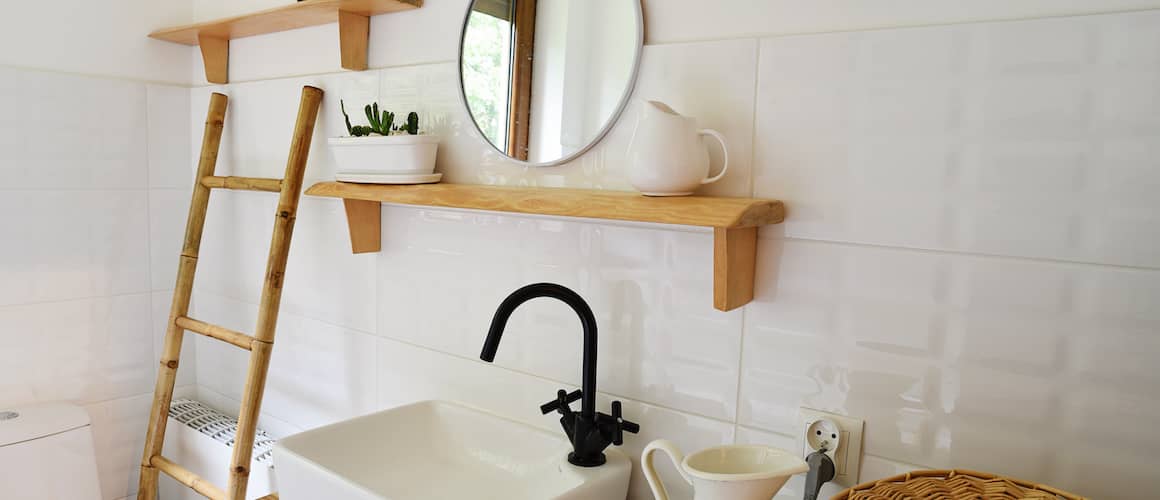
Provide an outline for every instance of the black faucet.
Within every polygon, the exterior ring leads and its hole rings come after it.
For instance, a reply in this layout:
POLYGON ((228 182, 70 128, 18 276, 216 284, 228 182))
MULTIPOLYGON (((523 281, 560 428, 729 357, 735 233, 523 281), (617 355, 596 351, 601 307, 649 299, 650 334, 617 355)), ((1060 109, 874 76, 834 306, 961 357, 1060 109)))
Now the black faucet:
POLYGON ((578 314, 582 324, 584 338, 582 384, 582 389, 571 393, 559 389, 556 400, 541 405, 542 414, 547 414, 557 410, 561 415, 560 422, 573 446, 573 451, 567 457, 571 464, 584 467, 602 466, 606 460, 603 450, 611 444, 619 446, 623 443, 623 431, 639 433, 639 425, 622 418, 620 401, 613 401, 611 405, 612 415, 596 412, 597 326, 595 318, 588 304, 575 292, 561 285, 549 283, 539 283, 525 286, 515 291, 502 302, 494 316, 480 358, 488 362, 494 361, 500 340, 508 320, 515 309, 527 301, 539 297, 551 297, 566 303, 578 314), (582 399, 579 416, 571 410, 570 403, 582 399))

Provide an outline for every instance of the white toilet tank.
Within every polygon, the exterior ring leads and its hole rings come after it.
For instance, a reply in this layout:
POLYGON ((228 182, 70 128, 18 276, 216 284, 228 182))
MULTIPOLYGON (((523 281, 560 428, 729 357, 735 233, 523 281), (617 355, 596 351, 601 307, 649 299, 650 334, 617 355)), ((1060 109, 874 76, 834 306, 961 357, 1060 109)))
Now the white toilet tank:
POLYGON ((101 497, 88 413, 83 408, 73 405, 55 403, 19 408, 0 408, 0 500, 97 500, 101 497))

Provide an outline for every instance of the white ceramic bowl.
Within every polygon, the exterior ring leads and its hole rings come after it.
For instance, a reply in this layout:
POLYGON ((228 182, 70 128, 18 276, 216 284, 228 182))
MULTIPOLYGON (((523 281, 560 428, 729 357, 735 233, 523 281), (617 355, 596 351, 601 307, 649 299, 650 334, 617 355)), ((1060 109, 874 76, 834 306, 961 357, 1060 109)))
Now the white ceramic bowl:
POLYGON ((395 135, 393 136, 341 137, 329 138, 328 143, 335 159, 338 172, 360 174, 430 174, 434 172, 439 137, 431 135, 395 135))

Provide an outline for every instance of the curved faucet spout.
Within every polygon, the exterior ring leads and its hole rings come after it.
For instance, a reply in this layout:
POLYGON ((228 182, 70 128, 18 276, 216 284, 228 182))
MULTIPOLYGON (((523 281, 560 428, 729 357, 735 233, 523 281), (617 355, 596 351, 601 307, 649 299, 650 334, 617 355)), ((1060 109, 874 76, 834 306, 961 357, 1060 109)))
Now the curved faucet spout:
POLYGON ((561 285, 550 283, 537 283, 522 287, 511 294, 501 303, 494 316, 480 356, 482 360, 489 362, 494 361, 503 332, 512 313, 523 303, 535 298, 544 297, 555 298, 570 306, 579 316, 583 330, 583 359, 581 417, 590 419, 596 416, 597 325, 595 317, 587 303, 575 292, 561 285))

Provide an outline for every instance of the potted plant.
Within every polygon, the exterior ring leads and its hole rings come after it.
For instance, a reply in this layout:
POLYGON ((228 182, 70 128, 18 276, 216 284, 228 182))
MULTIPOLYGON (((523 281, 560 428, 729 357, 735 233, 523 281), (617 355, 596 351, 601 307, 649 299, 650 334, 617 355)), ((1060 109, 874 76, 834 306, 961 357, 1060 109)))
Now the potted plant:
POLYGON ((345 109, 345 102, 339 101, 349 136, 330 138, 328 142, 336 160, 339 180, 352 179, 368 179, 390 182, 392 178, 411 179, 415 182, 434 182, 440 174, 433 174, 439 137, 423 134, 419 127, 419 115, 411 111, 403 123, 395 125, 395 113, 380 109, 378 103, 368 104, 364 109, 368 125, 352 125, 351 120, 345 109))

